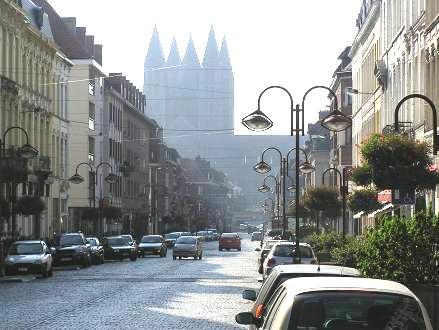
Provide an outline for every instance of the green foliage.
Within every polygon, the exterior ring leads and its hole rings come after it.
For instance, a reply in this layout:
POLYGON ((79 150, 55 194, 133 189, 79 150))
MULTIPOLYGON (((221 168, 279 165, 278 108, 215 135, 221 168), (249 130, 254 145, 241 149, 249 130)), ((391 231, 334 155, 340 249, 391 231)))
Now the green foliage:
POLYGON ((311 245, 315 253, 327 253, 331 254, 333 250, 343 244, 343 236, 334 232, 326 232, 320 234, 314 233, 305 241, 311 245))
MULTIPOLYGON (((380 134, 373 134, 363 145, 361 150, 366 166, 370 166, 371 170, 371 180, 379 190, 390 189, 433 189, 439 182, 439 172, 432 172, 427 168, 433 163, 430 154, 430 148, 427 143, 412 140, 405 136, 397 134, 382 135, 380 134)), ((365 174, 365 168, 361 169, 365 174)))
POLYGON ((309 225, 304 225, 299 228, 299 238, 301 239, 305 239, 305 241, 307 241, 306 238, 309 238, 318 233, 318 232, 315 226, 309 225))
POLYGON ((439 260, 439 254, 437 249, 439 242, 439 222, 437 218, 428 214, 419 213, 414 217, 409 219, 396 217, 383 218, 381 224, 369 230, 362 241, 361 247, 356 251, 357 267, 362 271, 365 276, 396 281, 408 284, 413 283, 437 283, 439 280, 438 266, 439 260))
POLYGON ((40 197, 36 196, 24 196, 20 198, 19 198, 16 204, 16 210, 18 214, 21 214, 26 216, 33 215, 39 215, 46 209, 46 205, 42 199, 40 197))
POLYGON ((338 190, 333 188, 323 186, 314 188, 308 190, 305 196, 304 203, 304 207, 310 210, 317 211, 323 211, 330 212, 340 207, 339 194, 338 190))
POLYGON ((360 186, 367 186, 371 184, 372 182, 372 168, 367 164, 360 166, 352 169, 351 174, 351 178, 353 182, 360 186))
POLYGON ((358 256, 362 248, 363 241, 363 237, 358 237, 346 236, 344 243, 337 246, 331 251, 331 255, 334 261, 339 265, 356 268, 358 267, 358 256))
MULTIPOLYGON (((299 203, 299 217, 304 218, 309 218, 311 215, 311 213, 309 209, 305 207, 303 203, 299 203)), ((287 216, 294 217, 295 217, 295 203, 288 205, 287 212, 287 216)))
POLYGON ((349 196, 348 201, 348 206, 352 212, 356 213, 362 211, 369 213, 378 209, 382 206, 378 201, 378 192, 373 189, 362 189, 356 191, 349 196))

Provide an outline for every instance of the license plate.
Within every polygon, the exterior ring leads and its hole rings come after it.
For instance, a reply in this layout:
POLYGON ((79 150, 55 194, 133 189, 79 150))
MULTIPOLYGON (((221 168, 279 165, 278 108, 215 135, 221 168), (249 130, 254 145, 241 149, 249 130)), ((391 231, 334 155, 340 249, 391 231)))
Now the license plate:
POLYGON ((18 271, 22 272, 26 272, 28 269, 24 267, 20 267, 19 266, 18 271))
POLYGON ((60 261, 69 261, 73 259, 70 257, 65 257, 60 259, 62 260, 60 261))

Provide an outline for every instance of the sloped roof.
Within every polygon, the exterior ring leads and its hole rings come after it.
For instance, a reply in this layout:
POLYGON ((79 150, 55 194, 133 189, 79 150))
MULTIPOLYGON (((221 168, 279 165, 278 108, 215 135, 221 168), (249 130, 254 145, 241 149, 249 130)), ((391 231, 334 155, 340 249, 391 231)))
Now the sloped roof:
POLYGON ((229 54, 227 44, 225 36, 222 41, 222 43, 219 55, 219 64, 222 68, 223 67, 231 68, 231 64, 229 54))
POLYGON ((172 42, 169 54, 167 61, 167 65, 170 66, 176 66, 181 64, 181 59, 178 48, 177 43, 175 37, 174 37, 172 42))
POLYGON ((148 68, 155 68, 162 67, 165 63, 165 57, 164 57, 162 48, 158 32, 156 27, 154 27, 153 33, 150 42, 147 55, 145 59, 145 61, 144 66, 148 68))
POLYGON ((200 64, 195 48, 193 41, 192 36, 190 36, 186 50, 182 63, 184 66, 197 67, 201 67, 200 64))
POLYGON ((67 27, 58 14, 50 4, 45 0, 33 0, 37 5, 42 7, 45 13, 47 13, 51 28, 52 28, 53 36, 55 42, 60 48, 63 53, 68 57, 72 59, 88 59, 93 57, 89 53, 81 43, 74 33, 67 27))
POLYGON ((219 57, 219 53, 213 26, 211 26, 207 43, 202 64, 204 68, 205 67, 216 67, 218 64, 219 57))

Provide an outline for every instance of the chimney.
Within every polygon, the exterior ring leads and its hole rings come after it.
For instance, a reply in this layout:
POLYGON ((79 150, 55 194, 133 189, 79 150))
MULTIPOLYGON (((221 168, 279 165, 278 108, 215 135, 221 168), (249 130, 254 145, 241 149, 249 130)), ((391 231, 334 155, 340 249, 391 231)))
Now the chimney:
POLYGON ((102 67, 102 45, 94 45, 94 57, 95 61, 101 65, 102 67))
POLYGON ((86 35, 85 38, 85 45, 87 50, 92 58, 94 55, 94 36, 86 35))
POLYGON ((85 45, 86 29, 85 27, 76 27, 76 35, 77 37, 80 41, 82 45, 85 45))
POLYGON ((63 22, 69 29, 71 33, 76 34, 76 18, 74 17, 62 17, 61 19, 63 22))

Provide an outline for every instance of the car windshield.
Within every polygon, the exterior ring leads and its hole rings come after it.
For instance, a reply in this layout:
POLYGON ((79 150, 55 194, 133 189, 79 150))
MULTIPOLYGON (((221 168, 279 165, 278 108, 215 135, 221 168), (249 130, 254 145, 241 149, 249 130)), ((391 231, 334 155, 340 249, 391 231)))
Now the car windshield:
POLYGON ((180 237, 176 242, 176 244, 195 244, 196 242, 196 238, 187 236, 185 237, 180 237))
POLYGON ((154 236, 146 236, 142 238, 141 243, 160 243, 162 241, 160 237, 154 236))
POLYGON ((16 244, 13 244, 10 248, 8 254, 11 255, 25 255, 42 254, 43 252, 42 245, 39 243, 20 243, 16 244))
MULTIPOLYGON (((293 257, 295 253, 296 249, 295 250, 295 245, 291 245, 283 244, 275 247, 275 251, 274 249, 273 254, 274 256, 283 257, 293 257)), ((313 254, 311 248, 306 246, 300 246, 300 253, 302 258, 313 258, 313 254)))
POLYGON ((98 244, 97 245, 97 240, 93 238, 87 238, 87 240, 91 247, 92 246, 97 246, 98 244))
POLYGON ((171 234, 166 234, 165 237, 165 239, 178 239, 176 238, 180 237, 180 235, 176 233, 169 233, 171 234))
POLYGON ((277 243, 279 241, 267 241, 264 246, 263 249, 264 250, 270 250, 273 246, 273 245, 277 243))
POLYGON ((132 237, 128 235, 122 235, 120 236, 128 242, 132 242, 132 237))
POLYGON ((339 325, 331 328, 336 329, 368 329, 379 330, 396 329, 425 330, 425 326, 421 310, 416 300, 410 297, 394 294, 355 292, 346 292, 340 293, 326 292, 300 294, 298 297, 298 304, 293 307, 292 316, 295 320, 296 325, 293 329, 301 330, 310 329, 321 329, 324 323, 326 328, 330 328, 326 326, 331 323, 339 325))
POLYGON ((82 245, 83 243, 83 239, 81 235, 64 235, 66 236, 62 236, 60 240, 60 245, 63 246, 78 245, 82 245))
POLYGON ((124 246, 128 245, 128 241, 125 238, 121 237, 117 237, 113 238, 108 238, 107 241, 108 245, 111 246, 124 246))

